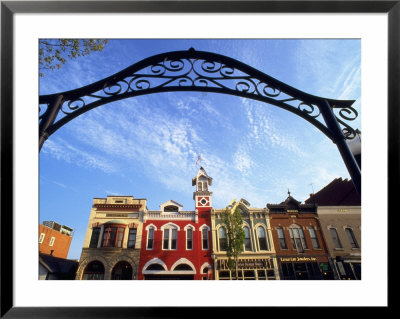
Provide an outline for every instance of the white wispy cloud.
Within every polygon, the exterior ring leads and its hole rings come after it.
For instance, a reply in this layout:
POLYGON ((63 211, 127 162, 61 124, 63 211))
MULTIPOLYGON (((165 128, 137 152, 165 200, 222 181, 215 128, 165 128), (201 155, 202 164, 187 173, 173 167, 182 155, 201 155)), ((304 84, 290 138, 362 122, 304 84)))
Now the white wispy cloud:
POLYGON ((43 153, 48 155, 59 160, 82 167, 97 169, 107 173, 115 172, 116 170, 112 163, 105 158, 100 156, 94 155, 78 148, 70 144, 64 140, 60 138, 56 138, 52 139, 48 139, 43 146, 42 151, 43 153))

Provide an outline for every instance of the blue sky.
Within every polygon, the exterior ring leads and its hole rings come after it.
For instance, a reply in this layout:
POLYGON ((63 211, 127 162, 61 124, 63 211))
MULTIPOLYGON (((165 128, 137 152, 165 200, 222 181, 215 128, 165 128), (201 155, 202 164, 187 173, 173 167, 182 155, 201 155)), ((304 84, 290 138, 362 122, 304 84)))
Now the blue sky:
MULTIPOLYGON (((155 210, 165 201, 172 199, 182 204, 185 210, 194 210, 191 181, 198 169, 195 165, 198 154, 201 154, 201 164, 213 179, 213 205, 217 208, 225 207, 233 198, 245 198, 253 207, 263 207, 268 203, 279 203, 286 198, 288 189, 297 200, 303 201, 337 177, 350 178, 347 170, 335 145, 317 129, 300 117, 275 106, 256 101, 223 94, 191 92, 169 92, 136 97, 101 106, 76 118, 53 134, 45 143, 40 154, 40 212, 39 221, 52 220, 70 227, 75 230, 68 258, 79 259, 93 198, 111 195, 131 195, 137 198, 147 198, 148 208, 155 210)), ((149 56, 170 51, 194 49, 222 54, 243 62, 279 80, 308 93, 335 99, 352 99, 359 116, 350 125, 361 130, 361 42, 357 40, 288 39, 278 40, 198 40, 110 40, 102 52, 68 61, 60 70, 50 71, 40 80, 40 94, 49 94, 78 88, 111 75, 149 56)))

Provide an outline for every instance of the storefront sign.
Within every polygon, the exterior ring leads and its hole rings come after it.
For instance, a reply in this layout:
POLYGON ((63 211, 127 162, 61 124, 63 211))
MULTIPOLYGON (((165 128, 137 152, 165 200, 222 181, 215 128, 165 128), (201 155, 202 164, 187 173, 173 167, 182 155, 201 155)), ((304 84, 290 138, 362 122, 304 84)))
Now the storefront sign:
MULTIPOLYGON (((241 269, 265 269, 266 267, 266 262, 265 260, 255 259, 240 259, 238 262, 238 268, 241 269)), ((229 269, 228 264, 228 260, 218 260, 218 265, 219 269, 229 269)))
POLYGON ((315 257, 281 257, 280 260, 282 262, 306 262, 317 261, 317 258, 315 257))

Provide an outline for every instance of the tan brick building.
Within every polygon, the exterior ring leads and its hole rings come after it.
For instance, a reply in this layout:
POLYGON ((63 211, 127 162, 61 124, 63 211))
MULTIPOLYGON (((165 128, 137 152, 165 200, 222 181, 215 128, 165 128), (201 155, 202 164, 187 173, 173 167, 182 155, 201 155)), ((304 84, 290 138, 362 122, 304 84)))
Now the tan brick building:
POLYGON ((142 234, 143 216, 146 206, 146 199, 138 199, 131 196, 107 196, 107 198, 94 198, 88 224, 76 277, 77 280, 107 279, 116 280, 129 280, 136 279, 139 261, 142 234))
POLYGON ((318 210, 319 221, 327 244, 328 250, 334 264, 338 279, 344 279, 361 280, 361 199, 355 189, 351 180, 337 178, 325 187, 315 194, 311 194, 310 198, 304 202, 317 204, 318 210))

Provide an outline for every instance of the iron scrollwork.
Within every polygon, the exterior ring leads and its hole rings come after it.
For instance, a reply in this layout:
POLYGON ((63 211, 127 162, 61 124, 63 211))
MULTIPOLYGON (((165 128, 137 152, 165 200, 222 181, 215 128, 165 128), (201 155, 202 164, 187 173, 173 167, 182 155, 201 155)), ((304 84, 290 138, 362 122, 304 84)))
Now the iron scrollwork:
MULTIPOLYGON (((327 136, 332 139, 332 133, 320 119, 321 111, 320 104, 322 100, 327 100, 334 110, 340 110, 335 116, 338 122, 342 125, 345 138, 350 139, 354 137, 355 131, 346 121, 351 121, 357 118, 358 114, 355 109, 351 106, 354 101, 346 101, 326 99, 308 94, 293 88, 243 63, 222 55, 191 49, 190 50, 165 53, 145 59, 110 77, 80 89, 61 93, 65 98, 60 110, 65 116, 59 116, 57 121, 49 129, 49 135, 73 118, 95 107, 111 102, 122 99, 150 93, 174 91, 202 91, 229 94, 259 100, 283 108, 300 116, 320 129, 327 136)), ((40 105, 48 105, 56 94, 39 97, 40 105)), ((49 110, 49 106, 43 113, 39 112, 39 120, 49 110)))

